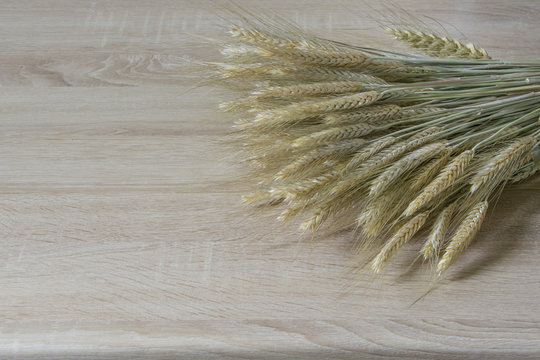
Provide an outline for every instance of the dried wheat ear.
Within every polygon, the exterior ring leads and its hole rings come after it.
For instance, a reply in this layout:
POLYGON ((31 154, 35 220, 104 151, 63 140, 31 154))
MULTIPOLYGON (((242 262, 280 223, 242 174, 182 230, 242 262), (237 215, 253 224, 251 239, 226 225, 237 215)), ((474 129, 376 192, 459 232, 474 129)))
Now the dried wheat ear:
POLYGON ((234 113, 238 120, 234 137, 246 161, 254 166, 250 176, 259 188, 243 198, 245 202, 282 207, 278 220, 299 218, 301 231, 315 231, 322 227, 337 229, 348 227, 359 228, 359 251, 376 254, 368 262, 375 273, 381 272, 403 245, 415 237, 425 236, 418 257, 433 264, 436 276, 442 274, 470 244, 482 225, 491 198, 509 182, 522 181, 535 173, 539 166, 540 61, 519 62, 492 60, 484 49, 429 32, 387 27, 388 32, 414 49, 423 52, 428 56, 416 56, 348 45, 319 38, 288 24, 244 20, 231 27, 229 39, 222 42, 223 62, 206 64, 234 97, 220 106, 222 110, 234 113))

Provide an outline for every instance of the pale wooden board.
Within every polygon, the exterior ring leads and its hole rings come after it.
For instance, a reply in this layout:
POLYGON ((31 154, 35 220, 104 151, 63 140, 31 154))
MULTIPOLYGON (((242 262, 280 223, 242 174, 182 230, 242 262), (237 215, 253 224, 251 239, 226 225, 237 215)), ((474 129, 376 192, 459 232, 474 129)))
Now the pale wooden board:
MULTIPOLYGON (((414 303, 429 287, 429 268, 417 267, 403 275, 403 271, 414 257, 417 244, 406 247, 383 278, 373 282, 369 274, 350 275, 355 263, 352 234, 338 234, 314 241, 300 237, 294 224, 277 225, 268 214, 251 214, 239 206, 239 194, 245 189, 234 181, 239 169, 234 157, 221 142, 232 122, 216 114, 215 104, 223 95, 206 88, 195 88, 196 76, 187 80, 182 73, 182 58, 212 55, 193 45, 187 33, 218 37, 223 31, 215 2, 155 1, 3 1, 0 5, 0 102, 0 225, 2 248, 0 255, 0 358, 87 358, 326 359, 398 358, 403 359, 534 359, 540 357, 540 277, 539 273, 540 178, 507 189, 491 212, 477 240, 443 280, 426 297, 414 303)), ((415 14, 441 18, 452 33, 450 23, 500 57, 540 57, 538 23, 540 7, 537 1, 399 1, 393 4, 415 14)), ((326 37, 361 44, 364 38, 375 39, 380 47, 393 42, 375 23, 384 7, 376 2, 331 1, 243 1, 244 5, 281 14, 326 37)))

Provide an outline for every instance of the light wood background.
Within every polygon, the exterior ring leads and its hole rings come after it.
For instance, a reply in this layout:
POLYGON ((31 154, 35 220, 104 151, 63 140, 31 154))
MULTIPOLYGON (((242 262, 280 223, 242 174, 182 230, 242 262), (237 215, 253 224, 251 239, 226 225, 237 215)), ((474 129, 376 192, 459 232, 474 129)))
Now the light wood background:
MULTIPOLYGON (((294 224, 277 226, 270 216, 250 213, 239 207, 239 195, 244 189, 233 180, 239 169, 234 157, 219 142, 230 128, 231 120, 218 115, 214 107, 223 96, 210 88, 196 87, 197 75, 183 73, 183 58, 213 55, 196 45, 188 34, 220 36, 224 23, 214 2, 165 1, 2 0, 0 8, 0 358, 49 358, 316 359, 540 359, 540 241, 540 178, 508 188, 496 204, 475 243, 446 276, 422 299, 430 280, 428 267, 415 267, 403 274, 419 244, 408 246, 381 279, 373 281, 368 274, 349 275, 355 259, 350 250, 354 236, 344 233, 313 241, 300 237, 294 224)), ((469 1, 423 0, 392 2, 415 16, 425 15, 442 20, 452 34, 460 34, 449 23, 488 49, 494 57, 540 57, 539 1, 469 1)), ((377 27, 386 6, 374 1, 278 1, 241 1, 242 5, 283 15, 326 37, 364 45, 370 38, 382 47, 394 42, 377 27)))

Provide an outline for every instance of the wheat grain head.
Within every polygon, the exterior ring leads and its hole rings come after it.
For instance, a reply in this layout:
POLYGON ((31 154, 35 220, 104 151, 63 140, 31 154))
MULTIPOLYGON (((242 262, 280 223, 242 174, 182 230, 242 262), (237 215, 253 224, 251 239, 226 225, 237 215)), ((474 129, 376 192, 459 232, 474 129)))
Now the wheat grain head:
POLYGON ((492 59, 485 50, 470 43, 468 44, 464 44, 455 40, 446 37, 442 37, 435 34, 418 31, 413 31, 396 28, 386 28, 386 31, 395 36, 397 39, 406 43, 413 48, 417 48, 434 57, 452 57, 459 58, 482 59, 492 59))
POLYGON ((272 125, 290 122, 296 120, 303 119, 311 116, 353 109, 366 106, 380 99, 383 95, 375 91, 368 91, 350 95, 341 96, 331 99, 316 101, 310 101, 295 103, 281 108, 260 112, 255 118, 254 122, 264 125, 272 125))
POLYGON ((404 213, 405 216, 409 216, 415 213, 420 208, 430 201, 443 191, 453 185, 463 172, 474 156, 474 150, 466 150, 451 161, 429 185, 427 185, 417 198, 411 202, 411 203, 407 208, 404 213))
POLYGON ((440 214, 437 217, 433 225, 432 224, 432 229, 428 237, 420 251, 423 256, 424 260, 428 260, 436 258, 438 255, 446 233, 454 212, 456 206, 456 202, 453 202, 442 210, 440 214))
POLYGON ((437 266, 437 273, 440 275, 455 261, 465 248, 466 249, 480 228, 488 208, 488 201, 482 201, 473 208, 469 212, 464 220, 458 228, 455 234, 454 234, 445 250, 444 254, 437 266))
POLYGON ((416 168, 426 161, 442 152, 446 148, 446 144, 443 142, 437 142, 435 143, 431 143, 411 152, 391 165, 388 169, 383 172, 372 182, 370 190, 370 196, 376 196, 386 189, 396 180, 405 173, 416 168))
POLYGON ((417 231, 423 226, 429 214, 428 211, 417 215, 402 226, 391 238, 384 246, 375 258, 371 261, 371 267, 374 272, 379 273, 384 267, 392 255, 408 241, 412 238, 417 231))
POLYGON ((519 167, 520 162, 524 156, 530 152, 538 142, 534 136, 530 136, 528 137, 520 138, 513 142, 499 153, 498 155, 488 161, 474 176, 471 180, 471 193, 473 193, 486 183, 491 186, 495 186, 506 177, 511 176, 519 167))

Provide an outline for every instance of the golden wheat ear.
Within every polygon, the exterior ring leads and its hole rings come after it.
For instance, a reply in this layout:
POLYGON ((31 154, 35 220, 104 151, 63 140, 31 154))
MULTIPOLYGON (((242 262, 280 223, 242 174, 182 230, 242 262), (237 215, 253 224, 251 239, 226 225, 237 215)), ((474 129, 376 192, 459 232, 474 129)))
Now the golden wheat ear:
POLYGON ((470 162, 474 155, 473 150, 467 150, 454 158, 439 174, 432 182, 423 189, 421 193, 408 207, 403 214, 409 216, 415 213, 420 208, 428 203, 443 191, 447 189, 454 184, 470 162))
POLYGON ((441 274, 453 263, 454 263, 459 256, 469 245, 480 228, 486 214, 488 207, 488 201, 484 201, 477 204, 473 209, 468 212, 466 217, 459 227, 446 248, 443 256, 437 266, 437 273, 441 274))
POLYGON ((387 27, 385 30, 399 40, 411 47, 422 51, 426 54, 432 57, 443 58, 456 58, 479 59, 487 60, 491 59, 486 50, 471 43, 465 44, 450 38, 437 35, 437 34, 391 27, 387 27))
POLYGON ((385 245, 371 263, 372 270, 379 273, 384 267, 392 255, 401 247, 414 236, 417 232, 424 224, 429 215, 427 211, 416 216, 403 225, 385 245))
POLYGON ((526 164, 513 175, 511 179, 510 179, 512 183, 517 183, 525 180, 531 177, 536 174, 536 173, 540 168, 540 164, 536 163, 532 161, 526 164))
POLYGON ((504 149, 496 156, 488 161, 471 180, 471 193, 473 193, 486 184, 490 186, 495 186, 510 176, 523 165, 520 161, 537 145, 537 139, 532 136, 517 139, 504 149))
POLYGON ((437 258, 444 240, 444 238, 450 224, 451 219, 454 214, 454 210, 456 206, 455 202, 446 207, 440 212, 432 226, 432 229, 420 252, 425 260, 433 260, 437 258))

